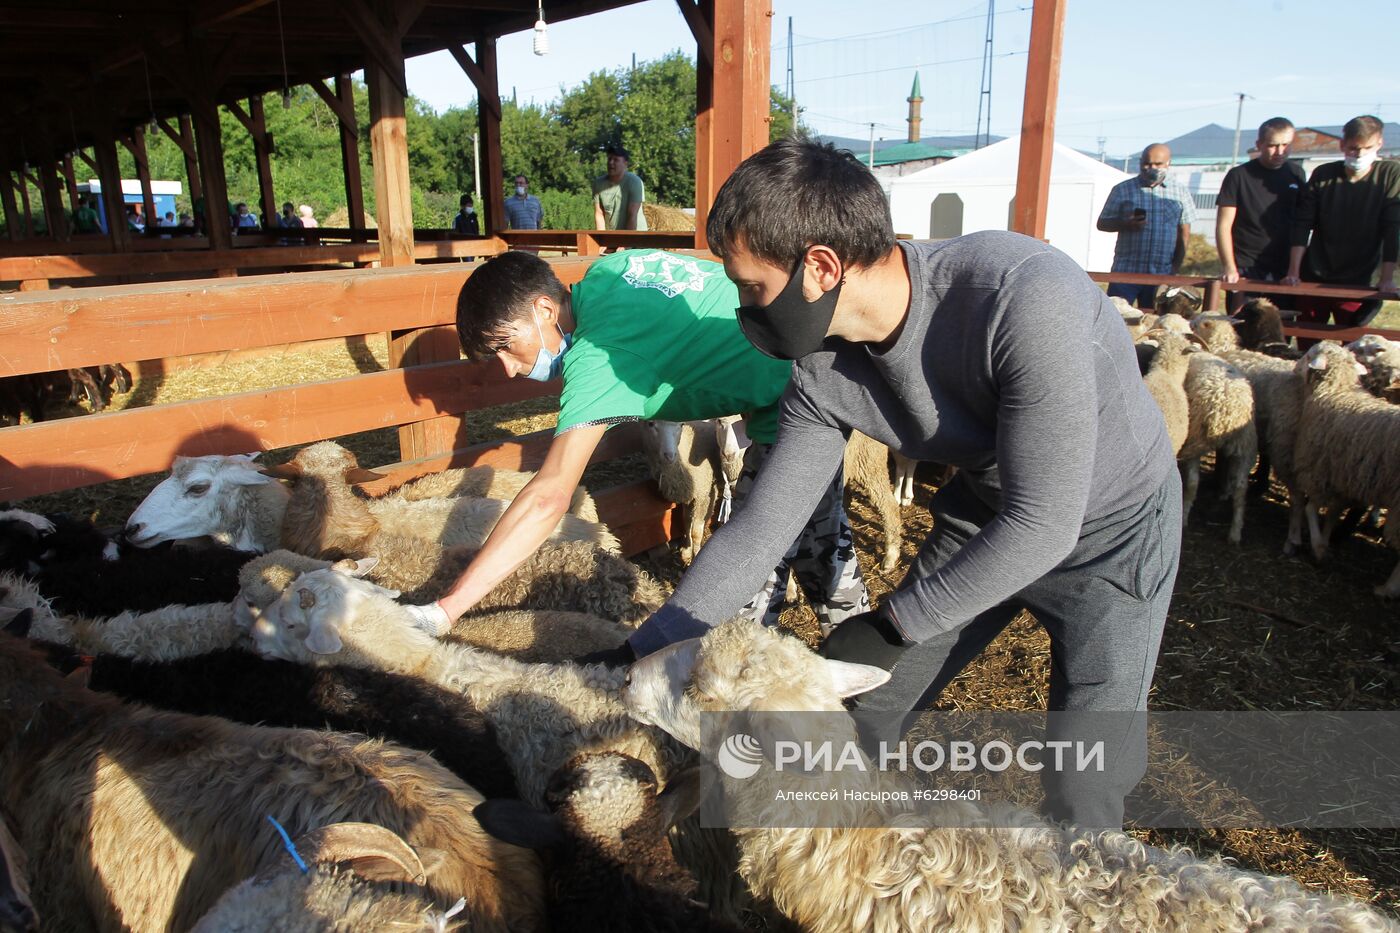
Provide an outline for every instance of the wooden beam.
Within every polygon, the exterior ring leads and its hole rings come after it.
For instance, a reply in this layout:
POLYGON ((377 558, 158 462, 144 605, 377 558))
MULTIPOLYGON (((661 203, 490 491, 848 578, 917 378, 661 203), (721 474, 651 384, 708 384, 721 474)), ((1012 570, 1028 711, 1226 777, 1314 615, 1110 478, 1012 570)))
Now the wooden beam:
POLYGON ((463 46, 454 43, 448 45, 447 49, 476 88, 480 107, 489 107, 498 121, 501 115, 499 95, 484 89, 495 86, 489 80, 484 70, 480 67, 463 46))
POLYGON ((501 106, 499 92, 497 59, 495 38, 483 37, 476 42, 476 60, 483 75, 483 83, 478 94, 478 114, 482 168, 482 190, 476 193, 481 205, 481 214, 486 223, 482 233, 495 234, 505 229, 503 175, 501 144, 501 106))
POLYGON ((98 168, 97 163, 94 158, 89 156, 85 150, 81 149, 76 151, 77 156, 86 164, 95 177, 98 173, 98 168))
MULTIPOLYGON (((345 108, 342 101, 332 89, 326 86, 323 80, 313 80, 306 82, 332 112, 342 129, 347 128, 353 131, 357 129, 357 122, 352 105, 349 109, 345 108)), ((339 79, 337 76, 337 89, 339 79)))
POLYGON ((21 216, 24 236, 31 238, 36 236, 29 196, 26 173, 21 170, 16 177, 16 186, 20 196, 21 216))
POLYGON ((340 74, 335 77, 335 99, 339 102, 341 111, 348 115, 348 121, 342 119, 340 127, 340 138, 343 173, 347 198, 348 224, 353 231, 366 229, 363 186, 358 146, 358 128, 355 110, 353 81, 350 74, 340 74))
POLYGON ((274 448, 378 428, 400 425, 444 414, 551 394, 550 386, 505 379, 498 365, 451 362, 408 369, 399 369, 283 388, 48 422, 7 429, 5 455, 0 461, 0 499, 17 499, 85 484, 167 470, 175 455, 195 456, 274 448))
POLYGON ((130 141, 131 149, 136 166, 139 182, 141 186, 145 223, 149 227, 154 220, 158 220, 152 186, 151 174, 145 137, 146 127, 138 123, 133 129, 130 141))
POLYGON ((59 166, 55 163, 44 163, 37 168, 40 174, 40 187, 48 231, 48 235, 62 241, 68 241, 71 233, 63 207, 62 192, 59 182, 59 166))
POLYGON ((276 198, 270 161, 273 148, 272 136, 267 132, 264 105, 264 95, 256 94, 249 98, 250 134, 253 140, 263 218, 263 229, 268 230, 274 229, 279 215, 279 208, 276 198))
MULTIPOLYGON (((137 244, 144 247, 152 241, 139 239, 129 245, 131 253, 79 253, 72 255, 31 255, 0 258, 0 281, 36 279, 83 278, 126 275, 189 275, 214 271, 378 261, 379 252, 376 244, 349 244, 314 246, 270 246, 242 247, 219 251, 195 248, 136 249, 137 244)), ((275 234, 267 242, 276 242, 275 234)))
POLYGON ((223 156, 221 127, 216 106, 208 102, 196 106, 191 116, 198 152, 204 211, 204 233, 209 237, 211 250, 226 250, 232 248, 232 238, 229 225, 227 184, 223 156))
MULTIPOLYGON (((404 68, 400 32, 388 25, 380 16, 377 5, 372 6, 369 0, 342 0, 340 8, 346 20, 356 32, 370 58, 401 96, 407 97, 408 92, 404 68)), ((367 79, 370 68, 367 63, 366 70, 367 79)))
POLYGON ((366 68, 371 123, 370 134, 376 205, 376 215, 381 251, 381 265, 394 266, 413 263, 412 213, 406 131, 405 97, 382 68, 370 63, 366 68))
POLYGON ((80 196, 78 191, 72 155, 65 155, 62 161, 62 171, 69 199, 71 211, 76 212, 79 206, 80 196))
MULTIPOLYGON (((0 377, 100 364, 105 362, 163 358, 316 339, 455 324, 457 293, 478 264, 454 264, 432 266, 275 274, 238 279, 164 282, 137 286, 107 286, 67 290, 55 296, 0 295, 0 377)), ((567 286, 581 280, 591 263, 576 259, 547 259, 559 280, 567 286)), ((25 278, 6 266, 23 259, 0 260, 0 279, 25 278)), ((85 257, 140 262, 154 257, 141 255, 85 257)), ((327 246, 302 248, 306 251, 346 249, 327 246)), ((239 250, 253 256, 278 250, 239 250)))
POLYGON ((1066 0, 1034 0, 1023 109, 1013 229, 1028 236, 1044 238, 1048 204, 1066 0))
POLYGON ((94 147, 98 168, 98 174, 101 185, 101 194, 108 227, 108 237, 112 245, 113 252, 122 253, 128 249, 129 241, 123 194, 121 188, 121 178, 115 142, 111 136, 100 137, 94 147))
POLYGON ((714 41, 713 29, 699 0, 675 0, 697 44, 697 59, 699 68, 712 68, 714 41))
POLYGON ((184 157, 189 196, 192 204, 203 198, 203 189, 195 141, 192 119, 187 113, 179 116, 179 132, 178 141, 184 157))
POLYGON ((768 145, 770 117, 770 41, 772 10, 771 0, 706 0, 706 6, 713 10, 714 47, 711 92, 710 158, 708 170, 702 173, 708 188, 703 197, 697 192, 697 233, 703 230, 709 207, 718 189, 744 158, 768 145), (700 207, 703 202, 706 216, 701 216, 700 207))
POLYGON ((23 236, 22 223, 14 193, 12 174, 7 170, 0 173, 0 205, 4 209, 6 225, 6 237, 12 241, 18 240, 23 236))

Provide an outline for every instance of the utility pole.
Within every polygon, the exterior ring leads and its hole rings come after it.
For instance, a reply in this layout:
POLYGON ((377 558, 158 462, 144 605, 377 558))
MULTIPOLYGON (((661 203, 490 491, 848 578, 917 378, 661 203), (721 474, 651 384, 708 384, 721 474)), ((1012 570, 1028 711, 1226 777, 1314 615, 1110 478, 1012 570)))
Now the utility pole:
POLYGON ((876 124, 872 121, 869 125, 870 129, 869 153, 868 168, 873 172, 874 164, 875 142, 874 136, 876 124))
POLYGON ((796 132, 797 124, 797 109, 795 99, 795 85, 793 39, 793 18, 788 16, 787 50, 786 93, 789 98, 790 112, 790 118, 792 122, 793 131, 796 132))
POLYGON ((479 134, 473 134, 474 179, 475 183, 475 197, 479 200, 482 196, 480 166, 480 139, 479 134))
POLYGON ((1231 162, 1232 166, 1238 163, 1238 157, 1240 146, 1242 115, 1243 104, 1247 95, 1242 92, 1237 93, 1238 100, 1237 113, 1234 135, 1234 139, 1231 162))
POLYGON ((1106 162, 1106 147, 1107 137, 1099 136, 1097 139, 1099 160, 1102 164, 1106 162))
POLYGON ((991 116, 993 48, 994 30, 995 0, 988 0, 988 6, 981 83, 977 124, 977 134, 974 141, 974 148, 982 148, 983 144, 982 122, 984 105, 986 112, 986 137, 989 144, 991 116))

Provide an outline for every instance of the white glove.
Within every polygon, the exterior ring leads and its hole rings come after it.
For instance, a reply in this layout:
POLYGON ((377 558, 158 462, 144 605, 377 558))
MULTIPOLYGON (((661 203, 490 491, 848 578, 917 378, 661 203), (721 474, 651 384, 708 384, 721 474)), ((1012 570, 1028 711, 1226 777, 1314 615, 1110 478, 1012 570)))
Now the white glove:
POLYGON ((733 501, 732 494, 733 484, 727 481, 722 481, 722 492, 715 519, 715 523, 721 525, 727 523, 732 516, 733 501))
POLYGON ((436 601, 425 605, 410 605, 405 607, 413 624, 420 629, 435 637, 440 637, 448 633, 452 627, 452 620, 441 606, 436 601))

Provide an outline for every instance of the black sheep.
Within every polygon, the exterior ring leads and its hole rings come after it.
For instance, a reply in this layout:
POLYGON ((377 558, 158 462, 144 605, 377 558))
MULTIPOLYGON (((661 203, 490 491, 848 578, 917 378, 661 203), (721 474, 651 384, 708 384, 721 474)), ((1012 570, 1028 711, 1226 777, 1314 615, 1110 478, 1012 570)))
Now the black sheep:
MULTIPOLYGON (((88 687, 163 709, 199 715, 216 715, 241 723, 358 732, 431 753, 439 761, 486 796, 513 796, 517 791, 508 763, 487 720, 460 696, 411 678, 382 671, 338 666, 314 668, 287 661, 264 659, 242 651, 228 650, 161 663, 143 662, 103 654, 91 659, 88 687)), ((52 665, 70 672, 82 663, 77 655, 60 646, 47 646, 52 665)))

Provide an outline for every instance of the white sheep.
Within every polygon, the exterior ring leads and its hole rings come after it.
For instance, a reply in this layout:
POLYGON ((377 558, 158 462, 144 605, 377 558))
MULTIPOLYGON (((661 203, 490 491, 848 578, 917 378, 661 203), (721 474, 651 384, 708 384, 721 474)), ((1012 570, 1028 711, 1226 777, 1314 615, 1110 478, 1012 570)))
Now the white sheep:
MULTIPOLYGON (((1080 833, 1017 811, 991 813, 968 804, 941 804, 933 820, 902 812, 895 827, 877 804, 846 800, 824 805, 822 827, 791 827, 791 804, 774 804, 780 791, 812 792, 815 783, 799 770, 762 767, 738 786, 725 786, 726 804, 749 808, 755 820, 735 828, 741 850, 740 871, 757 898, 767 900, 809 933, 864 930, 882 933, 910 930, 1168 930, 1183 933, 1269 929, 1390 930, 1393 925, 1363 905, 1305 893, 1291 880, 1246 873, 1217 859, 1201 860, 1182 849, 1165 851, 1148 847, 1120 832, 1080 833), (762 821, 764 807, 786 807, 789 825, 762 821)), ((633 664, 624 697, 629 711, 693 748, 702 748, 702 718, 719 719, 704 734, 727 735, 723 717, 749 711, 824 712, 822 738, 842 748, 855 746, 856 730, 843 711, 843 698, 869 690, 889 679, 884 669, 822 659, 797 641, 747 620, 718 625, 704 637, 674 644, 633 664)), ((842 788, 858 791, 910 789, 885 775, 844 769, 842 788)))
POLYGON ((1164 416, 1168 435, 1174 454, 1179 453, 1186 440, 1190 425, 1190 412, 1185 383, 1189 370, 1189 355, 1195 351, 1195 346, 1174 331, 1157 330, 1146 333, 1136 346, 1152 348, 1154 352, 1147 370, 1143 377, 1145 385, 1164 416))
POLYGON ((1190 411, 1190 424, 1186 440, 1177 456, 1185 468, 1182 513, 1183 527, 1188 521, 1199 483, 1200 459, 1207 453, 1216 452, 1216 475, 1222 479, 1222 498, 1232 499, 1232 518, 1228 534, 1229 543, 1239 544, 1241 540, 1249 475, 1257 460, 1258 442, 1254 418, 1254 400, 1249 381, 1238 369, 1214 354, 1203 352, 1191 355, 1185 385, 1190 411))
POLYGON ((619 700, 625 670, 569 664, 527 664, 467 646, 443 643, 413 626, 406 608, 385 595, 381 589, 352 576, 352 569, 341 565, 303 574, 256 622, 252 631, 255 648, 261 655, 320 665, 339 664, 382 669, 414 677, 462 695, 490 719, 511 762, 523 799, 541 806, 545 784, 553 771, 581 751, 612 749, 642 759, 664 780, 686 756, 662 735, 629 719, 619 700))
MULTIPOLYGON (((193 458, 177 457, 170 477, 158 484, 136 509, 126 524, 127 541, 146 548, 160 542, 208 536, 230 547, 262 553, 279 547, 291 493, 253 463, 256 455, 210 456, 193 458)), ((328 441, 303 450, 297 459, 326 470, 317 476, 335 484, 323 499, 344 493, 355 500, 333 499, 347 508, 330 516, 315 514, 313 505, 297 515, 293 535, 310 534, 300 522, 314 523, 333 517, 342 524, 326 527, 325 535, 356 534, 355 522, 369 523, 386 533, 431 538, 447 545, 480 546, 509 503, 497 499, 442 499, 414 501, 399 499, 361 500, 348 490, 343 471, 337 477, 333 470, 347 466, 349 452, 328 441)), ((615 551, 617 541, 600 526, 566 514, 555 534, 563 538, 595 541, 615 551)), ((272 470, 295 475, 298 468, 282 465, 272 470)))
POLYGON ((1304 517, 1304 498, 1298 487, 1294 462, 1297 432, 1303 401, 1301 383, 1291 360, 1240 347, 1240 339, 1233 325, 1224 318, 1201 316, 1192 324, 1210 351, 1236 367, 1248 380, 1254 396, 1256 433, 1259 445, 1259 471, 1256 481, 1267 488, 1270 470, 1287 491, 1290 509, 1289 527, 1283 550, 1285 555, 1293 555, 1301 545, 1304 517))
POLYGON ((716 425, 708 421, 682 422, 651 420, 642 423, 643 450, 652 474, 663 496, 685 508, 686 532, 679 551, 682 564, 689 564, 704 542, 709 523, 719 499, 720 487, 725 486, 719 434, 716 425))
MULTIPOLYGON (((1330 535, 1344 504, 1374 505, 1394 512, 1400 502, 1400 407, 1370 395, 1358 382, 1365 368, 1345 349, 1332 340, 1312 346, 1295 366, 1306 387, 1295 452, 1299 487, 1307 497, 1306 512, 1314 557, 1325 560, 1330 535), (1328 509, 1326 528, 1319 525, 1319 508, 1328 509)), ((1385 583, 1374 591, 1381 598, 1400 598, 1400 562, 1385 583)), ((1400 552, 1400 522, 1390 520, 1385 525, 1383 537, 1388 546, 1400 552)))
POLYGON ((1360 380, 1363 387, 1373 394, 1393 403, 1400 403, 1400 341, 1395 341, 1373 334, 1368 334, 1346 345, 1346 349, 1351 352, 1367 371, 1360 380))

